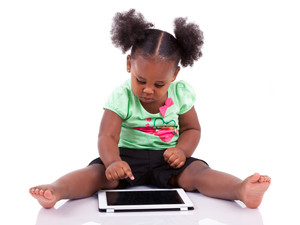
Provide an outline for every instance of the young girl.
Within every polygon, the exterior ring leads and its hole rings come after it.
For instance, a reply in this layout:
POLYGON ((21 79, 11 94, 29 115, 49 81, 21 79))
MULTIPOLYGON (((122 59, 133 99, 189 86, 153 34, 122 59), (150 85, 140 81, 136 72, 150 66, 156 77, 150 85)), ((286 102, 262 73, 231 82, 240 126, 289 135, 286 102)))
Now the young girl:
POLYGON ((255 208, 259 206, 262 200, 264 193, 269 187, 271 180, 268 176, 262 176, 256 173, 243 181, 236 177, 210 168, 207 163, 201 160, 191 157, 197 146, 200 139, 201 129, 194 106, 195 95, 190 85, 183 81, 174 82, 180 70, 179 63, 184 67, 192 65, 202 55, 201 50, 203 42, 202 32, 196 24, 186 22, 185 18, 176 18, 175 23, 175 36, 161 30, 153 29, 153 25, 147 22, 141 14, 133 9, 123 13, 117 13, 114 19, 111 32, 113 44, 122 49, 123 53, 131 49, 131 54, 127 56, 127 71, 132 77, 113 92, 105 104, 105 108, 99 132, 98 147, 101 158, 94 159, 88 167, 69 173, 50 184, 37 186, 30 189, 31 195, 36 198, 44 208, 52 208, 60 199, 72 199, 89 197, 100 189, 107 189, 122 188, 134 185, 155 185, 161 188, 180 187, 187 191, 197 190, 203 194, 211 197, 232 200, 241 200, 248 208, 255 208))

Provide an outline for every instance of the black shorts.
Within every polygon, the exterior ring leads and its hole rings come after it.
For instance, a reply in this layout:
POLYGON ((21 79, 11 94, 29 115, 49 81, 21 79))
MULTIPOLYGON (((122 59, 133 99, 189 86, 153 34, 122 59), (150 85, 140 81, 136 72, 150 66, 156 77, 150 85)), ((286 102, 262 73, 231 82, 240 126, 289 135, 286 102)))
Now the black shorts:
MULTIPOLYGON (((127 162, 131 168, 133 174, 135 178, 133 181, 128 178, 121 180, 117 188, 124 188, 129 186, 144 185, 154 185, 160 188, 174 188, 169 183, 169 179, 173 176, 180 174, 185 168, 195 161, 199 161, 199 159, 193 158, 194 157, 187 158, 185 164, 181 168, 177 169, 172 168, 168 163, 164 161, 163 155, 165 150, 139 150, 124 148, 120 148, 120 156, 122 160, 127 162)), ((97 164, 105 165, 100 158, 97 158, 88 165, 97 164)), ((204 161, 200 160, 206 164, 208 164, 204 161)))

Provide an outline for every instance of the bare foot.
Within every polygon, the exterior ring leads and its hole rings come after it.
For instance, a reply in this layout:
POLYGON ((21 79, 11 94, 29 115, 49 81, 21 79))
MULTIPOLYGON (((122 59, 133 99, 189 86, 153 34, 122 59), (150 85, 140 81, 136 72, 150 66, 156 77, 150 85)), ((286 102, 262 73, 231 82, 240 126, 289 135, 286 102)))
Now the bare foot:
POLYGON ((271 182, 271 178, 267 176, 261 176, 260 174, 256 173, 244 180, 241 185, 240 193, 241 195, 240 200, 249 208, 257 208, 261 203, 265 192, 268 188, 271 182))
POLYGON ((48 209, 53 207, 59 199, 58 198, 55 193, 55 189, 53 185, 49 184, 50 185, 43 185, 31 188, 29 191, 32 196, 37 199, 41 206, 48 209))

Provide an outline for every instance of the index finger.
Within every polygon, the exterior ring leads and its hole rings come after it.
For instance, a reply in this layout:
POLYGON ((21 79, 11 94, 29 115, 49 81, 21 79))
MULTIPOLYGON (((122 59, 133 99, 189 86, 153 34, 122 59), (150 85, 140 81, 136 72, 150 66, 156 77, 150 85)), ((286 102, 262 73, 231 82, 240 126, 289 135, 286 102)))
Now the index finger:
POLYGON ((130 168, 129 167, 125 168, 123 166, 123 170, 127 177, 128 177, 132 180, 134 180, 135 179, 130 168))

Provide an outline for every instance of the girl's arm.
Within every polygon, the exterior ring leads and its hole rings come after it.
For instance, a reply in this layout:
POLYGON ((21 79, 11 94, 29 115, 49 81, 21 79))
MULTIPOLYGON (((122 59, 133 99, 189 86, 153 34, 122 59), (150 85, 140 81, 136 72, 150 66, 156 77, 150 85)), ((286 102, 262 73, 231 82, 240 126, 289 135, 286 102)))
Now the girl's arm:
POLYGON ((166 150, 164 154, 164 158, 171 166, 175 168, 179 168, 183 166, 187 158, 191 156, 194 152, 200 140, 201 132, 201 128, 198 119, 197 114, 193 106, 188 112, 179 116, 180 135, 176 147, 173 147, 166 150))
POLYGON ((186 157, 190 157, 194 152, 200 140, 201 134, 201 129, 200 125, 196 111, 194 107, 191 107, 193 108, 186 113, 179 116, 179 120, 180 130, 179 129, 180 134, 178 142, 176 147, 177 147, 184 151, 186 157))
POLYGON ((98 150, 102 160, 106 168, 106 176, 108 180, 117 180, 126 178, 130 176, 130 179, 134 179, 129 165, 120 158, 119 151, 118 143, 120 138, 120 134, 122 122, 122 118, 115 113, 111 111, 106 109, 104 112, 101 123, 98 138, 98 150))

